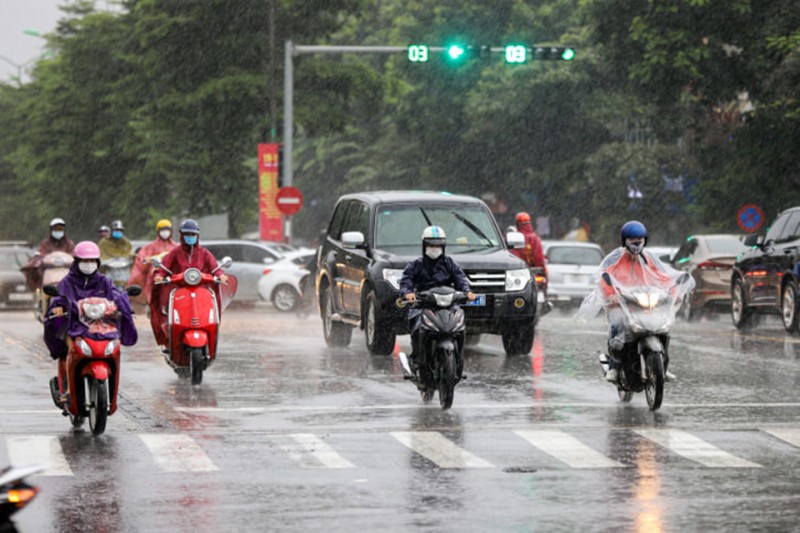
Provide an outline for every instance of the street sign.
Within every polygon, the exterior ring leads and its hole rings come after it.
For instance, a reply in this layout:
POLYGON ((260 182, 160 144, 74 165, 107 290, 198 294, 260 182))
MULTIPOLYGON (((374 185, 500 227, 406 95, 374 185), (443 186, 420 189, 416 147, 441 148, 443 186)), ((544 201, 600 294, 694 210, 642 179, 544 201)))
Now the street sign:
POLYGON ((764 214, 760 207, 754 204, 746 204, 740 208, 737 214, 737 224, 742 230, 748 233, 753 233, 759 230, 762 226, 764 222, 764 214))
POLYGON ((300 190, 291 186, 287 186, 279 189, 276 199, 276 204, 279 211, 285 215, 292 215, 297 213, 301 209, 303 202, 303 197, 300 190))

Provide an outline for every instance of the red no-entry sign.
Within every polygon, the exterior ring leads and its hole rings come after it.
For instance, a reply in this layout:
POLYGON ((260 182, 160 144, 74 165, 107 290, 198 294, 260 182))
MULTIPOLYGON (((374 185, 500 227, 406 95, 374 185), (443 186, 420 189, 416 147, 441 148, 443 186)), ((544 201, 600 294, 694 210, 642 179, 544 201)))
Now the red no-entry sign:
POLYGON ((280 188, 276 197, 276 204, 279 211, 285 215, 292 215, 297 213, 301 209, 303 202, 303 197, 301 191, 294 187, 289 186, 280 188))

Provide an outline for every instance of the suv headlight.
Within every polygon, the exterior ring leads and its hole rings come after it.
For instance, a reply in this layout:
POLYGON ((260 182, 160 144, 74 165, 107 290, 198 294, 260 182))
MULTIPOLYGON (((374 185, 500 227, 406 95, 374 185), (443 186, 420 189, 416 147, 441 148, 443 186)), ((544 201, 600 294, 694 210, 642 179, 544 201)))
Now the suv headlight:
POLYGON ((388 281, 395 290, 399 290, 399 284, 401 279, 404 271, 403 269, 390 269, 386 268, 388 269, 383 269, 383 276, 384 280, 388 281))
POLYGON ((530 270, 526 268, 524 269, 510 270, 506 271, 505 285, 505 289, 507 292, 512 291, 520 291, 524 289, 527 282, 531 279, 530 270))

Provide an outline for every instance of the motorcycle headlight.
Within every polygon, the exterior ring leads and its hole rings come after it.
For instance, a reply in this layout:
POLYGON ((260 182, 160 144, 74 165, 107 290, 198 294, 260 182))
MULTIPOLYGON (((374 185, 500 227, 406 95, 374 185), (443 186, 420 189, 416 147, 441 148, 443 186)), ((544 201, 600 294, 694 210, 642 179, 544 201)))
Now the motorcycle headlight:
POLYGON ((104 355, 108 356, 112 355, 117 348, 121 342, 117 339, 112 339, 107 345, 104 352, 104 355))
POLYGON ((195 268, 189 268, 184 273, 184 281, 189 285, 196 285, 200 283, 202 276, 201 272, 195 268))
POLYGON ((91 304, 87 303, 83 303, 83 312, 86 318, 93 321, 98 320, 104 316, 107 310, 107 306, 105 302, 91 304))
POLYGON ((658 303, 659 299, 659 294, 650 293, 648 294, 636 294, 636 301, 638 305, 644 309, 651 309, 655 307, 658 303))
POLYGON ((399 290, 399 284, 403 274, 403 269, 383 269, 383 276, 384 280, 388 281, 395 290, 399 290))
POLYGON ((434 294, 435 299, 437 306, 442 307, 450 307, 453 301, 454 293, 448 294, 434 294))
POLYGON ((89 344, 82 338, 76 338, 76 344, 83 355, 90 356, 92 355, 92 350, 89 344))
POLYGON ((526 284, 531 279, 530 270, 528 268, 524 269, 510 270, 506 271, 505 286, 505 291, 520 291, 524 289, 526 284))

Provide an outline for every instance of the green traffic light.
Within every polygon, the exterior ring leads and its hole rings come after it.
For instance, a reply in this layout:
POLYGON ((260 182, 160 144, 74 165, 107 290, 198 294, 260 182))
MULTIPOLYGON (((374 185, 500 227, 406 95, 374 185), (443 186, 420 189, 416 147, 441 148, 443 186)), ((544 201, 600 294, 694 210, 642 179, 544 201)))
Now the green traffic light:
POLYGON ((575 50, 571 48, 565 48, 561 54, 561 58, 566 61, 571 61, 575 56, 575 50))
POLYGON ((462 58, 465 54, 465 47, 458 45, 450 45, 447 50, 447 54, 450 58, 454 60, 458 60, 462 58))

